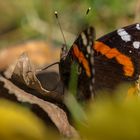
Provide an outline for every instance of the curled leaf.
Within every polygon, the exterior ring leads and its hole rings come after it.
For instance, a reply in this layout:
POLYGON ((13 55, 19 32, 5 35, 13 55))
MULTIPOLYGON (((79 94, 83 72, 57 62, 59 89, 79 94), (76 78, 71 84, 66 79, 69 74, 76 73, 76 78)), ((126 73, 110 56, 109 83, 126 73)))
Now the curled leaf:
POLYGON ((66 113, 64 111, 54 104, 43 100, 31 94, 26 92, 23 90, 19 88, 10 81, 1 76, 0 77, 0 82, 3 83, 3 87, 8 90, 8 93, 4 93, 6 94, 15 95, 16 97, 19 102, 26 102, 31 104, 35 104, 37 105, 47 113, 50 118, 56 126, 60 132, 62 134, 68 137, 77 136, 78 136, 78 135, 75 129, 69 124, 66 113))
POLYGON ((62 94, 59 94, 55 92, 51 91, 48 90, 43 88, 40 82, 36 76, 36 72, 35 69, 30 61, 30 60, 27 54, 25 53, 23 53, 19 58, 16 64, 11 78, 15 81, 17 81, 17 82, 25 84, 26 86, 35 90, 39 93, 45 96, 46 97, 47 97, 57 100, 62 100, 62 94))

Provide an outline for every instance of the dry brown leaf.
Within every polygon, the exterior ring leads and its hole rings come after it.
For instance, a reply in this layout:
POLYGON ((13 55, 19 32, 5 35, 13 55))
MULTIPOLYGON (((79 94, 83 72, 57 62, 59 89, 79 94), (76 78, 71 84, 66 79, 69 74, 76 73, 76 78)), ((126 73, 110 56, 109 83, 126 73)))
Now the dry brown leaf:
POLYGON ((26 86, 31 88, 38 92, 39 93, 45 96, 46 97, 47 97, 57 100, 62 100, 63 97, 62 94, 59 94, 55 92, 44 89, 41 84, 39 80, 37 79, 35 69, 31 63, 29 58, 27 54, 25 53, 23 53, 19 58, 17 61, 17 62, 13 71, 12 74, 8 74, 13 76, 10 77, 14 80, 14 81, 25 84, 26 86))
POLYGON ((61 109, 57 106, 52 103, 45 101, 35 96, 30 94, 19 88, 10 81, 6 79, 2 76, 0 76, 0 84, 1 82, 5 85, 2 86, 8 90, 8 93, 4 93, 6 94, 15 95, 18 101, 21 102, 27 102, 31 104, 35 104, 37 105, 45 111, 56 126, 60 132, 62 134, 68 137, 71 137, 76 136, 77 138, 78 134, 77 131, 69 124, 66 113, 61 109))

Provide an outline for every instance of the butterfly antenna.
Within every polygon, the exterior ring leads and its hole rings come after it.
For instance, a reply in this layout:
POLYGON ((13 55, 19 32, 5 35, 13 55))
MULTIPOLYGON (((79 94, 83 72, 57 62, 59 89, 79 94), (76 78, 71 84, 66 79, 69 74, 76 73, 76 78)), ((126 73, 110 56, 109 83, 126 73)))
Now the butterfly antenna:
POLYGON ((53 66, 57 64, 58 66, 59 64, 59 62, 54 62, 56 63, 53 63, 49 65, 48 66, 41 69, 41 70, 45 70, 48 69, 48 68, 53 66))
MULTIPOLYGON (((88 18, 88 15, 91 10, 91 7, 89 7, 86 11, 84 17, 86 19, 88 18)), ((84 25, 84 29, 86 26, 86 28, 90 26, 89 25, 88 20, 85 20, 86 21, 84 25)))
POLYGON ((91 9, 91 7, 89 7, 86 12, 86 15, 88 15, 91 9))
POLYGON ((54 13, 58 23, 60 30, 62 34, 65 46, 66 52, 68 50, 67 47, 66 43, 67 45, 66 41, 62 28, 59 20, 58 13, 56 10, 54 13))

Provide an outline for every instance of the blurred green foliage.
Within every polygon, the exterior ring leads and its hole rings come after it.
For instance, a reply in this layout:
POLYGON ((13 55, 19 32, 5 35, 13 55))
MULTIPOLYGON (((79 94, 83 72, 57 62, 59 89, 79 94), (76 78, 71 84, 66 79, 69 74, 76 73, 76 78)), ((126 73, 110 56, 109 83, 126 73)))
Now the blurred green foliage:
POLYGON ((87 118, 86 122, 79 125, 79 127, 80 133, 82 138, 88 140, 139 140, 140 138, 140 132, 139 134, 140 128, 140 111, 139 113, 140 107, 140 99, 136 98, 132 98, 123 101, 114 99, 114 100, 107 99, 103 100, 103 99, 93 104, 94 103, 92 103, 87 112, 87 118))
POLYGON ((0 137, 1 140, 24 140, 22 139, 31 140, 38 140, 55 139, 59 139, 59 136, 52 134, 51 130, 47 129, 46 127, 40 119, 36 117, 33 113, 26 108, 23 107, 15 103, 8 101, 9 100, 0 99, 0 137))
MULTIPOLYGON (((27 1, 23 0, 17 1, 19 0, 11 0, 13 1, 5 0, 6 1, 0 0, 0 46, 4 46, 10 43, 14 43, 28 39, 37 38, 42 38, 47 39, 50 41, 55 40, 60 35, 60 31, 56 20, 54 16, 54 11, 57 10, 59 14, 60 20, 64 30, 73 34, 77 34, 79 32, 84 28, 86 24, 95 26, 97 32, 97 36, 104 34, 114 29, 128 24, 133 24, 135 17, 135 8, 137 4, 138 0, 82 0, 84 1, 78 0, 66 0, 68 1, 63 0, 59 1, 53 0, 29 0, 27 1), (84 16, 88 7, 91 7, 92 9, 88 16, 84 16), (57 32, 55 28, 58 28, 57 32)), ((69 42, 70 38, 66 38, 69 42)))
MULTIPOLYGON (((87 107, 83 113, 80 106, 76 103, 74 98, 69 94, 72 100, 67 100, 67 105, 70 104, 70 110, 75 118, 75 127, 76 125, 81 138, 84 140, 126 140, 140 140, 140 111, 139 113, 140 105, 140 100, 138 96, 132 96, 128 98, 121 97, 115 95, 114 98, 107 97, 101 98, 95 101, 90 103, 87 107), (77 114, 76 116, 73 114, 77 114)), ((0 99, 0 119, 1 123, 0 128, 0 138, 8 140, 18 140, 27 139, 41 140, 50 139, 54 140, 63 139, 70 139, 59 135, 44 126, 43 122, 38 118, 31 112, 26 108, 22 107, 19 105, 3 99, 0 99)), ((71 138, 77 140, 80 138, 71 138)), ((119 91, 119 95, 123 92, 119 91)))

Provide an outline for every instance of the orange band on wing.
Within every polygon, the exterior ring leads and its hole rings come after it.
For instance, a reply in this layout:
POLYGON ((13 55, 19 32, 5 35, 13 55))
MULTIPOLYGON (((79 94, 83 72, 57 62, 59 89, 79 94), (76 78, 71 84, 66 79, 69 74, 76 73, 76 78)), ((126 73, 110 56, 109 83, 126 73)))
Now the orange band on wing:
POLYGON ((95 46, 93 46, 96 51, 101 53, 101 54, 106 56, 106 57, 110 59, 115 58, 119 64, 123 65, 123 69, 126 76, 132 76, 134 73, 134 67, 130 57, 127 56, 118 51, 116 48, 111 48, 105 44, 101 42, 97 41, 96 41, 94 45, 95 46))
POLYGON ((83 63, 82 64, 85 69, 87 76, 89 76, 90 78, 91 74, 89 64, 86 58, 85 58, 83 53, 79 50, 77 45, 75 44, 73 44, 73 52, 77 59, 78 59, 79 63, 83 63))

